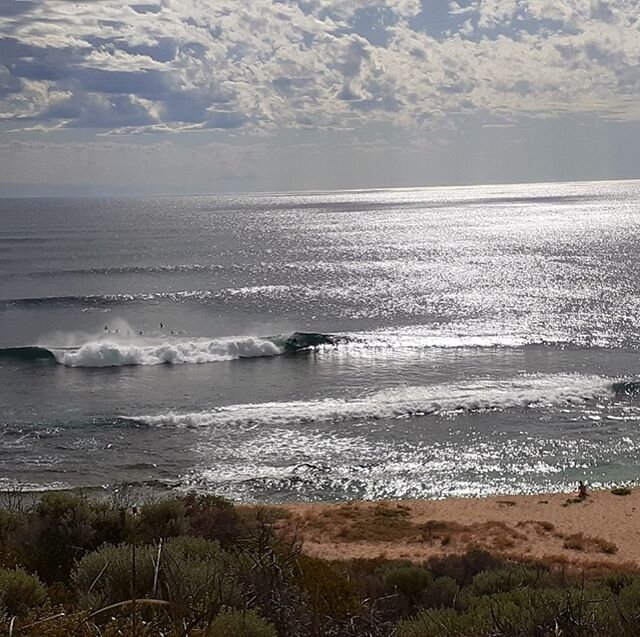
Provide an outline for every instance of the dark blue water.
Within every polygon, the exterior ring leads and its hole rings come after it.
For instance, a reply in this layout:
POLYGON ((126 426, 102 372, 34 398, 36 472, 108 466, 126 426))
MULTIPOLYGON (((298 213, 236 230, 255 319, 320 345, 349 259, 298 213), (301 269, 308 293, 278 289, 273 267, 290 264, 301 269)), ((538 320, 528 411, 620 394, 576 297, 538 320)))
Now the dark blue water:
POLYGON ((640 412, 640 345, 640 182, 595 182, 486 187, 134 199, 3 199, 0 208, 0 485, 31 488, 104 487, 122 482, 214 491, 236 498, 261 501, 492 494, 572 489, 579 478, 596 486, 637 480, 640 412))

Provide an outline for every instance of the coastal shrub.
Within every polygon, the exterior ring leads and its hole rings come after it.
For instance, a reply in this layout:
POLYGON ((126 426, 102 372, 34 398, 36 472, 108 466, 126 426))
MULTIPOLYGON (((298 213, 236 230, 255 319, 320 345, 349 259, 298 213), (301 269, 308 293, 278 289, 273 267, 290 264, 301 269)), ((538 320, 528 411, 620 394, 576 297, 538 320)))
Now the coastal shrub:
POLYGON ((469 612, 469 616, 473 625, 486 631, 490 629, 499 635, 542 635, 551 634, 561 613, 559 607, 563 601, 562 595, 554 591, 533 591, 526 589, 520 589, 474 599, 469 612))
POLYGON ((612 495, 622 496, 626 496, 631 494, 631 489, 624 487, 616 487, 611 490, 612 495))
POLYGON ((454 608, 460 600, 460 587, 453 578, 446 576, 434 578, 432 583, 426 588, 421 597, 420 602, 422 606, 429 608, 454 608))
POLYGON ((134 596, 143 597, 152 591, 155 570, 154 563, 157 548, 151 545, 139 546, 135 547, 135 587, 133 579, 133 545, 121 545, 119 546, 107 546, 86 555, 79 561, 72 575, 72 580, 87 607, 102 606, 129 599, 134 596))
POLYGON ((268 621, 273 624, 280 635, 289 635, 304 634, 304 626, 307 621, 306 595, 300 584, 298 574, 298 559, 302 553, 299 541, 278 539, 274 534, 273 527, 257 512, 256 523, 232 554, 233 571, 241 585, 245 599, 251 599, 253 607, 268 621))
POLYGON ((474 623, 473 618, 466 614, 460 614, 449 608, 433 609, 422 611, 411 618, 398 623, 396 637, 447 637, 472 635, 474 637, 484 633, 478 632, 479 626, 474 623))
POLYGON ((96 548, 104 544, 119 544, 127 540, 131 534, 132 517, 128 511, 124 509, 118 509, 111 504, 106 502, 90 502, 91 518, 91 524, 94 531, 94 535, 92 543, 92 548, 96 548))
POLYGON ((227 610, 220 613, 214 620, 208 633, 209 637, 277 637, 277 633, 275 627, 253 611, 227 610))
POLYGON ((336 565, 319 559, 304 555, 300 555, 297 559, 298 574, 299 582, 306 595, 311 610, 319 617, 330 617, 337 620, 343 620, 359 611, 359 602, 357 592, 354 585, 346 576, 343 570, 336 565))
POLYGON ((24 516, 20 514, 6 510, 0 509, 0 543, 5 543, 17 529, 23 524, 24 516))
POLYGON ((579 551, 594 551, 609 554, 615 554, 618 550, 617 545, 607 540, 586 536, 581 533, 577 533, 565 537, 563 547, 569 549, 579 551))
POLYGON ((613 573, 609 575, 604 579, 604 583, 611 593, 618 595, 622 589, 633 584, 636 579, 629 573, 619 572, 617 573, 613 573))
POLYGON ((479 573, 474 577, 469 590, 470 594, 475 596, 492 595, 525 587, 534 587, 544 583, 546 574, 543 570, 524 567, 522 566, 511 566, 489 571, 483 571, 479 573))
POLYGON ((180 499, 171 498, 149 503, 140 508, 135 529, 135 539, 144 542, 152 542, 161 538, 175 537, 188 534, 189 530, 189 525, 184 504, 180 499))
POLYGON ((16 539, 24 534, 22 533, 25 523, 25 517, 20 514, 0 509, 0 566, 11 567, 18 565, 19 561, 19 556, 16 549, 16 539))
POLYGON ((560 589, 530 589, 526 588, 473 599, 471 605, 466 614, 470 618, 470 622, 480 634, 536 637, 550 635, 566 635, 590 637, 601 636, 603 623, 601 618, 604 602, 600 590, 585 586, 560 589))
POLYGON ((151 597, 193 606, 209 606, 215 602, 219 606, 237 601, 237 597, 230 577, 226 575, 225 556, 217 543, 199 538, 181 537, 168 540, 161 545, 133 545, 106 546, 81 558, 71 577, 87 607, 103 606, 130 599, 134 593, 137 598, 151 597), (133 565, 135 547, 135 588, 133 565))
POLYGON ((415 605, 419 600, 424 590, 429 586, 433 584, 433 578, 430 572, 423 568, 416 566, 409 565, 391 569, 384 575, 384 583, 386 588, 389 593, 395 593, 405 598, 407 602, 410 606, 415 605))
POLYGON ((477 574, 483 571, 494 570, 504 565, 505 561, 492 555, 485 551, 475 549, 461 555, 450 555, 429 560, 428 565, 430 570, 434 576, 447 576, 452 578, 461 586, 469 585, 477 574))
POLYGON ((622 588, 614 602, 616 612, 613 615, 612 620, 618 624, 621 635, 632 634, 640 634, 640 578, 635 578, 632 582, 622 588))
POLYGON ((41 606, 46 603, 47 599, 46 591, 44 586, 37 576, 31 574, 21 568, 17 568, 12 570, 6 569, 0 569, 0 609, 4 609, 9 615, 17 615, 24 612, 28 609, 34 607, 41 606))
POLYGON ((182 501, 191 534, 218 541, 224 546, 229 546, 243 535, 244 530, 241 517, 237 510, 231 502, 221 497, 210 495, 200 495, 192 493, 186 495, 182 501))
POLYGON ((92 511, 86 498, 78 495, 61 492, 50 492, 43 495, 36 508, 34 514, 30 516, 20 543, 19 551, 24 565, 38 573, 46 582, 63 581, 67 578, 76 558, 92 547, 95 533, 92 523, 92 511))
POLYGON ((460 588, 454 579, 446 576, 435 578, 426 569, 415 566, 404 566, 391 569, 384 575, 384 582, 387 595, 395 593, 395 616, 407 616, 419 608, 451 608, 455 606, 460 593, 460 588))

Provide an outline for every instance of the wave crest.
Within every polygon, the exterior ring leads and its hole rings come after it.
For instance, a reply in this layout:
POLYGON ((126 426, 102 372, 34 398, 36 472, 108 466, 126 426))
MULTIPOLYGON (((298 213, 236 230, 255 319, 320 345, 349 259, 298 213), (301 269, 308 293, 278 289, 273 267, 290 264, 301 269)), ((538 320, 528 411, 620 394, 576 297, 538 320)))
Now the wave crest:
POLYGON ((108 367, 132 365, 182 364, 193 363, 209 363, 244 358, 277 356, 284 350, 271 341, 254 337, 174 342, 164 342, 156 344, 141 344, 104 341, 87 343, 74 350, 52 350, 57 362, 68 367, 108 367))

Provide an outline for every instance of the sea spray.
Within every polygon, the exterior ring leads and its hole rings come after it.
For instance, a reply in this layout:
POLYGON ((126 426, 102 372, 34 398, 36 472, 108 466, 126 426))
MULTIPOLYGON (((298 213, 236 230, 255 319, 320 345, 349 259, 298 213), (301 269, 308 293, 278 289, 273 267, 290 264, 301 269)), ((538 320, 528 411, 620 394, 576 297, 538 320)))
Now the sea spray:
POLYGON ((53 350, 57 361, 65 366, 74 367, 110 367, 132 365, 153 365, 164 364, 209 363, 244 358, 276 356, 284 351, 271 341, 253 337, 243 337, 236 339, 230 338, 226 339, 173 341, 154 343, 119 342, 111 340, 87 343, 75 350, 53 350))

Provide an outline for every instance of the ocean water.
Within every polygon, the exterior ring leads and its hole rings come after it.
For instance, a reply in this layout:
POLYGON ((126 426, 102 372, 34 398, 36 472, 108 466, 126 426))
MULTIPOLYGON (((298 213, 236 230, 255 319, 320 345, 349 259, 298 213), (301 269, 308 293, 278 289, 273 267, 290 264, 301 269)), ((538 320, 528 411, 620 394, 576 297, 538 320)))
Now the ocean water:
POLYGON ((121 483, 213 492, 244 501, 336 500, 528 493, 574 489, 579 478, 596 487, 637 481, 640 427, 640 181, 183 197, 0 200, 0 487, 105 489, 121 483))

